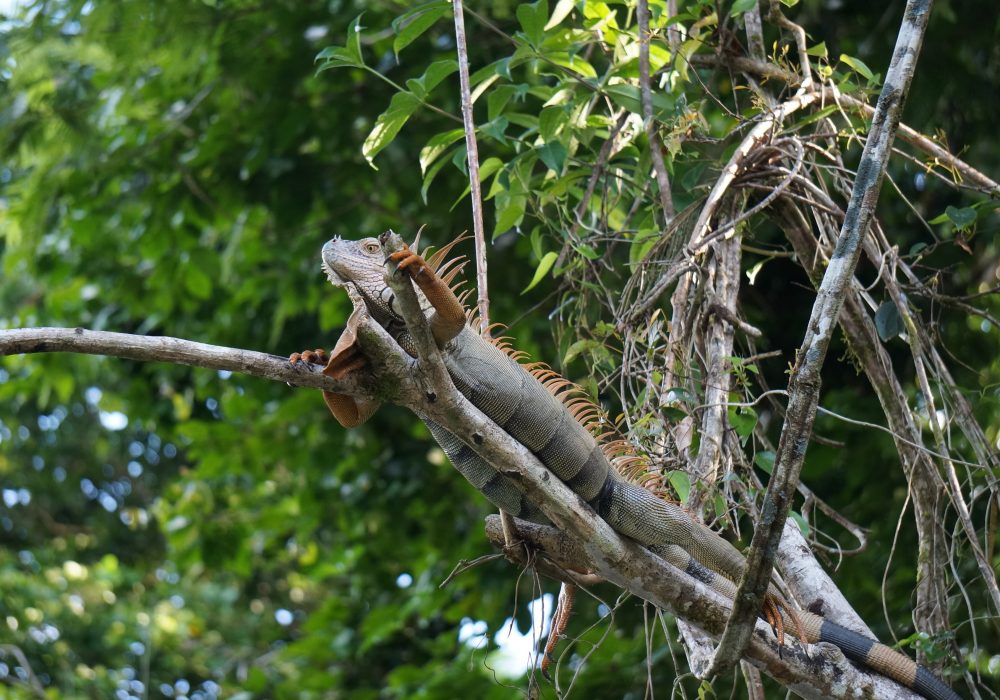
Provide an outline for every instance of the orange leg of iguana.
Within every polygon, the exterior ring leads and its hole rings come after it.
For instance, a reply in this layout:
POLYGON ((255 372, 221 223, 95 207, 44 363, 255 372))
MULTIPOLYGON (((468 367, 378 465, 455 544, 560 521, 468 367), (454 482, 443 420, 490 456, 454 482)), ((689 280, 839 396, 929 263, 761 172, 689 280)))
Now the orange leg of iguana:
POLYGON ((430 320, 431 329, 438 347, 442 347, 459 334, 466 322, 465 309, 452 290, 428 265, 421 256, 407 247, 390 255, 390 260, 396 262, 400 271, 406 271, 424 294, 435 310, 430 320))
MULTIPOLYGON (((290 363, 305 362, 313 364, 326 364, 323 373, 339 380, 350 372, 364 367, 366 360, 353 343, 348 343, 328 357, 326 352, 321 349, 292 354, 289 359, 290 363)), ((378 403, 357 399, 350 396, 324 391, 323 396, 325 403, 337 421, 345 428, 355 427, 365 422, 378 407, 378 403)), ((338 341, 338 347, 342 346, 338 341)))
POLYGON ((762 612, 764 618, 772 628, 778 641, 779 647, 783 645, 784 641, 784 627, 783 620, 780 613, 778 604, 771 597, 765 597, 762 612))

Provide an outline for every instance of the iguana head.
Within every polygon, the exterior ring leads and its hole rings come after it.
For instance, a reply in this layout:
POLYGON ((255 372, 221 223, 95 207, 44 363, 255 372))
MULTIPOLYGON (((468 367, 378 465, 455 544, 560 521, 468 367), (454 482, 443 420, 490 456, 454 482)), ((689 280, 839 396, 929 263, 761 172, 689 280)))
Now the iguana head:
POLYGON ((384 286, 382 281, 384 257, 378 239, 373 237, 356 240, 346 240, 337 236, 325 243, 321 252, 322 268, 333 285, 339 287, 346 287, 350 284, 370 287, 376 284, 384 286))
POLYGON ((349 240, 335 237, 324 244, 322 251, 322 268, 334 286, 346 288, 359 294, 368 309, 384 327, 388 318, 398 317, 393 308, 394 295, 384 281, 385 267, 385 257, 378 238, 371 237, 358 240, 349 240))

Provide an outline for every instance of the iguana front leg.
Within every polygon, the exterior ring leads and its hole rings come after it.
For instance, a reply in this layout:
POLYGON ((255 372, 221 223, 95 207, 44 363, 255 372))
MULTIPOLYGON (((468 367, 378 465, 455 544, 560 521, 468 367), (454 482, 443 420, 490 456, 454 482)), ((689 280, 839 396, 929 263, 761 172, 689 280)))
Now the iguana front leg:
MULTIPOLYGON (((323 374, 339 379, 354 371, 359 371, 367 365, 367 360, 358 347, 356 330, 359 317, 356 311, 350 317, 344 331, 329 356, 321 349, 294 353, 288 358, 291 363, 305 362, 313 364, 324 364, 323 374)), ((345 428, 355 427, 367 421, 380 405, 379 401, 352 397, 332 392, 324 391, 323 396, 325 403, 338 422, 345 428)))
POLYGON ((397 271, 406 272, 423 293, 435 310, 428 321, 437 346, 442 348, 460 333, 466 322, 465 309, 451 288, 443 281, 423 258, 404 243, 404 248, 390 255, 389 260, 397 263, 397 271))

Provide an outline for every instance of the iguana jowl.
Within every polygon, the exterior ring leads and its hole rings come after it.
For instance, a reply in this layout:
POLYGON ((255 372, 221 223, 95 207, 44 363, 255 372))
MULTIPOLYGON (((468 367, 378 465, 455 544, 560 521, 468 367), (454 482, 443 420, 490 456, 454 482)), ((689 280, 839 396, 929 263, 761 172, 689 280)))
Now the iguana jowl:
MULTIPOLYGON (((531 452, 621 534, 631 537, 731 600, 746 562, 732 544, 679 508, 620 476, 610 463, 606 451, 577 418, 587 411, 586 404, 560 400, 569 383, 543 366, 521 366, 499 343, 484 338, 466 323, 466 310, 449 285, 461 268, 459 261, 443 261, 455 241, 426 260, 408 247, 385 260, 379 240, 371 237, 357 241, 333 238, 322 249, 323 267, 333 285, 347 288, 356 305, 363 303, 368 313, 412 356, 416 356, 415 345, 394 305, 396 299, 384 279, 386 262, 392 262, 416 283, 431 330, 455 387, 486 415, 531 452)), ((935 700, 959 697, 934 675, 905 656, 881 644, 811 613, 797 612, 795 622, 806 642, 830 642, 841 648, 845 655, 935 700)), ((548 522, 542 513, 515 485, 458 438, 439 425, 421 416, 455 467, 496 506, 517 517, 537 522, 548 522)), ((328 359, 322 350, 293 354, 291 361, 326 361, 324 373, 338 378, 364 367, 367 362, 356 341, 356 312, 328 359)), ((324 399, 337 420, 346 427, 358 426, 370 417, 379 404, 324 391, 324 399)))

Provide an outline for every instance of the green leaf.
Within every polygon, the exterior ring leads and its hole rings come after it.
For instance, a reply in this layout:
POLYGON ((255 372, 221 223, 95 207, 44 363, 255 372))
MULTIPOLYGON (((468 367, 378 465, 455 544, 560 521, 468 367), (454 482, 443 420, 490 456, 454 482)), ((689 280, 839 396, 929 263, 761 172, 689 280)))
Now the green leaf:
POLYGON ((774 452, 769 450, 766 450, 755 453, 753 460, 756 465, 769 475, 772 473, 776 456, 774 452))
POLYGON ((520 224, 524 216, 527 200, 525 195, 516 195, 504 194, 506 195, 497 197, 498 204, 495 229, 493 239, 520 224))
POLYGON ((659 412, 668 419, 674 423, 678 423, 687 417, 690 414, 680 408, 673 406, 668 406, 664 405, 659 407, 659 412))
POLYGON ((563 21, 575 7, 577 0, 558 0, 554 8, 550 17, 544 27, 544 30, 548 30, 556 26, 563 21))
POLYGON ((411 79, 407 81, 407 86, 415 94, 422 99, 426 98, 427 94, 442 81, 445 77, 458 70, 458 65, 456 61, 452 59, 446 59, 430 64, 424 74, 419 79, 411 79))
POLYGON ((504 78, 509 81, 513 80, 510 70, 513 56, 510 56, 497 60, 494 65, 494 71, 497 78, 504 78))
POLYGON ((817 57, 826 58, 828 54, 827 48, 825 42, 820 42, 820 43, 808 48, 806 52, 808 55, 817 57))
POLYGON ((500 159, 496 157, 491 157, 480 164, 479 173, 480 182, 484 180, 495 172, 504 165, 504 162, 500 159))
MULTIPOLYGON (((566 366, 579 356, 585 352, 592 352, 602 347, 601 343, 594 339, 584 339, 573 342, 567 350, 563 358, 563 365, 566 366)), ((557 255, 554 253, 550 253, 546 255, 557 255)))
POLYGON ((597 78, 597 72, 590 63, 584 59, 576 55, 572 55, 567 52, 548 52, 544 55, 548 61, 578 74, 586 78, 597 78))
POLYGON ((427 195, 430 186, 435 177, 445 164, 446 165, 449 161, 446 159, 440 159, 430 167, 428 171, 424 176, 421 188, 421 193, 424 204, 428 203, 427 195))
POLYGON ((409 92, 401 92, 394 95, 387 110, 378 117, 374 127, 365 140, 361 152, 372 167, 377 170, 372 159, 383 149, 391 143, 401 128, 421 103, 415 95, 409 92))
POLYGON ((365 66, 361 50, 360 33, 364 28, 360 23, 363 12, 353 20, 348 29, 345 45, 341 47, 335 46, 326 48, 317 55, 316 61, 324 61, 316 72, 321 72, 331 68, 342 67, 361 67, 365 66))
POLYGON ((538 118, 538 124, 539 134, 543 140, 548 141, 552 140, 561 130, 567 120, 567 114, 566 109, 562 106, 550 106, 542 109, 538 118))
POLYGON ((487 100, 487 117, 488 121, 492 121, 502 115, 503 111, 510 99, 514 96, 516 89, 514 85, 501 85, 490 91, 487 100))
POLYGON ((790 511, 789 515, 797 524, 804 537, 808 538, 811 533, 811 529, 806 519, 797 511, 790 511))
POLYGON ((534 3, 519 5, 516 11, 516 16, 529 43, 535 46, 540 46, 544 37, 544 31, 548 16, 548 5, 547 0, 539 0, 534 3))
POLYGON ((557 174, 561 174, 564 163, 567 155, 567 151, 564 145, 556 140, 545 145, 538 149, 538 156, 546 166, 557 174))
POLYGON ((752 433, 757 421, 757 413, 752 407, 737 406, 729 409, 728 413, 729 421, 740 438, 741 444, 745 445, 752 433))
POLYGON ((870 68, 865 63, 859 59, 845 54, 841 54, 840 61, 846 64, 858 73, 870 81, 874 80, 874 75, 870 68))
POLYGON ((690 493, 691 485, 690 477, 684 470, 672 470, 667 472, 667 478, 677 495, 679 500, 682 504, 687 502, 690 493))
POLYGON ((741 15, 754 8, 757 4, 757 0, 735 0, 729 14, 730 17, 736 17, 741 15))
POLYGON ((690 58, 698 49, 702 47, 703 43, 700 39, 693 39, 683 43, 678 51, 677 64, 678 74, 682 81, 689 82, 689 76, 688 67, 690 62, 690 58))
POLYGON ((636 232, 634 237, 629 244, 629 264, 634 267, 644 259, 649 251, 656 243, 659 240, 661 233, 659 229, 643 229, 636 232))
POLYGON ((959 230, 963 230, 968 228, 976 222, 977 217, 977 213, 975 209, 971 207, 957 208, 952 206, 948 206, 945 211, 945 215, 954 225, 959 230))
POLYGON ((267 676, 264 670, 258 666, 252 666, 242 686, 252 693, 263 692, 267 687, 268 683, 267 676))
POLYGON ((509 120, 505 116, 500 116, 495 119, 480 127, 481 132, 486 135, 502 144, 506 143, 505 131, 509 125, 509 120))
POLYGON ((454 143, 464 137, 464 131, 461 127, 440 133, 433 136, 420 151, 419 160, 422 174, 426 174, 428 167, 454 143))
MULTIPOLYGON (((496 157, 491 157, 480 164, 479 171, 479 180, 481 182, 491 175, 504 165, 503 161, 496 157)), ((467 185, 461 195, 456 199, 451 208, 453 210, 471 191, 471 185, 467 185)))
POLYGON ((397 35, 393 42, 393 50, 397 57, 400 51, 417 39, 439 20, 450 8, 450 2, 439 0, 416 7, 393 21, 392 26, 397 35))
POLYGON ((885 301, 878 308, 875 315, 875 322, 878 335, 883 342, 887 342, 903 333, 905 329, 904 324, 896 306, 892 301, 885 301))
POLYGON ((558 253, 550 251, 542 257, 537 267, 533 278, 527 287, 520 293, 524 294, 537 285, 549 272, 558 257, 558 253))
MULTIPOLYGON (((611 99, 616 105, 636 114, 642 114, 640 90, 638 86, 623 84, 616 84, 607 87, 606 91, 611 99)), ((652 98, 653 114, 655 118, 662 121, 673 115, 676 105, 672 97, 661 91, 654 91, 652 98)))
POLYGON ((451 161, 455 166, 463 175, 468 176, 468 155, 466 146, 463 144, 460 148, 456 149, 452 156, 451 161))
POLYGON ((830 105, 814 112, 796 123, 796 127, 800 128, 821 120, 840 109, 837 105, 830 105))

